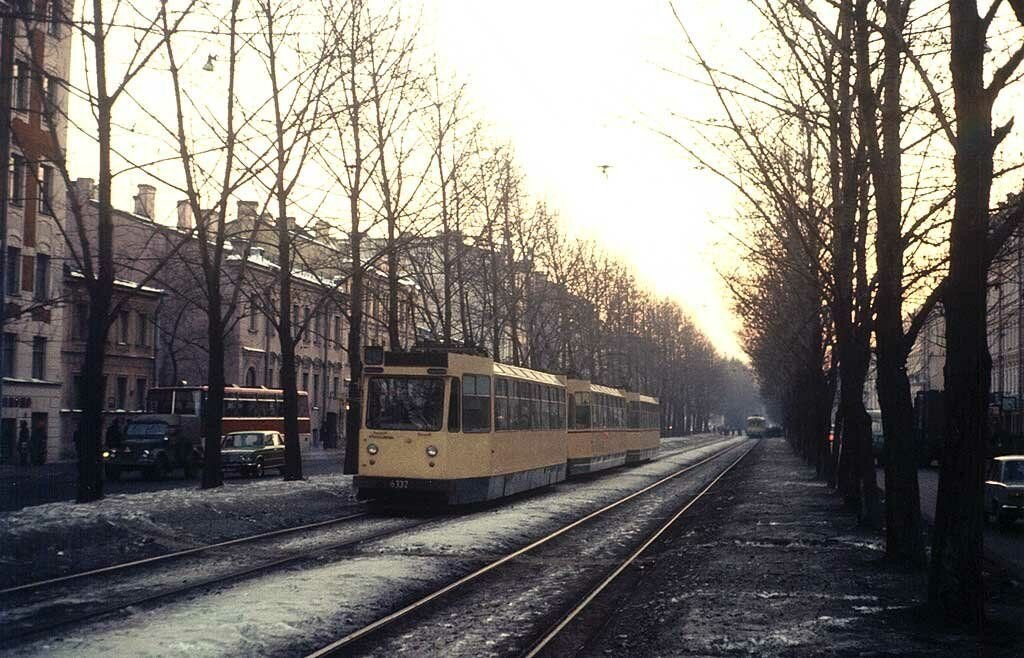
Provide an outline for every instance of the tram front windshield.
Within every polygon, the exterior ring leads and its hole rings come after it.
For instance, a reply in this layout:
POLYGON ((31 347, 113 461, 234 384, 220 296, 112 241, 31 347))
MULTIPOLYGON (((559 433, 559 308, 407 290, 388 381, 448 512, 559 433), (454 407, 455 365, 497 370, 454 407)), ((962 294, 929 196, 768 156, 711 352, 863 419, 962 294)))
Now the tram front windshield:
POLYGON ((444 395, 444 379, 437 377, 386 376, 370 378, 368 386, 366 428, 373 429, 427 431, 439 431, 442 427, 444 395))

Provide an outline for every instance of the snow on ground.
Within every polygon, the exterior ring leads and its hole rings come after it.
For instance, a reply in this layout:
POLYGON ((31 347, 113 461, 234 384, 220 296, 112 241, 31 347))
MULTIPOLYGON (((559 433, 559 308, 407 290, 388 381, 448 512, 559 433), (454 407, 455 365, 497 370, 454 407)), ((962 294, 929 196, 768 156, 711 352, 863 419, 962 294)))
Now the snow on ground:
POLYGON ((237 584, 215 593, 179 601, 127 617, 98 623, 48 639, 20 646, 7 654, 19 656, 190 656, 256 655, 266 653, 273 646, 278 652, 304 639, 310 628, 327 627, 339 614, 354 622, 366 622, 387 611, 388 594, 437 577, 440 565, 427 558, 386 556, 382 557, 359 557, 323 566, 287 571, 271 576, 237 584))
POLYGON ((69 501, 50 503, 23 508, 19 510, 0 513, 0 537, 15 539, 24 533, 44 531, 57 527, 70 532, 75 525, 88 525, 105 522, 120 523, 126 520, 145 520, 163 512, 231 505, 239 503, 258 505, 262 500, 292 493, 300 493, 309 495, 337 493, 339 489, 351 487, 351 475, 321 475, 298 481, 286 481, 276 478, 265 478, 234 486, 205 490, 196 487, 117 494, 89 503, 80 504, 69 501))

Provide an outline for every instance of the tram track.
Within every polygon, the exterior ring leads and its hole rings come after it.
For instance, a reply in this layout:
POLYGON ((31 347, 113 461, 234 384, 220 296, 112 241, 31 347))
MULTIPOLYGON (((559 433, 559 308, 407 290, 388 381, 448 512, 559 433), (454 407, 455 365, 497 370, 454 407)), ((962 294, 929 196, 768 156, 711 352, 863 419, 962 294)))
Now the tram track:
MULTIPOLYGON (((0 625, 0 646, 74 625, 108 616, 127 609, 150 604, 221 585, 225 585, 317 558, 325 554, 352 549, 360 544, 388 537, 438 521, 433 517, 348 537, 339 541, 316 543, 309 548, 294 550, 277 558, 265 558, 274 552, 274 546, 264 546, 254 552, 265 559, 254 562, 241 556, 242 566, 149 591, 143 584, 127 581, 119 598, 115 595, 112 600, 80 604, 95 595, 96 586, 83 582, 101 576, 118 575, 147 566, 162 566, 166 563, 225 549, 236 550, 242 547, 249 552, 255 543, 276 540, 303 532, 323 530, 342 523, 371 517, 368 511, 225 541, 70 575, 22 585, 4 590, 4 623, 0 625), (64 602, 69 600, 79 602, 66 611, 64 602), (45 617, 41 624, 25 620, 33 617, 45 617), (26 613, 19 617, 18 610, 26 613)), ((108 590, 117 588, 104 581, 99 587, 108 590)), ((165 574, 158 574, 164 581, 174 579, 165 574)), ((181 567, 185 573, 192 566, 186 565, 181 567)))
MULTIPOLYGON (((635 550, 630 550, 627 562, 601 560, 601 564, 614 563, 610 574, 582 600, 569 607, 572 615, 565 623, 555 623, 541 639, 550 634, 554 637, 583 609, 611 582, 717 483, 722 477, 745 457, 756 444, 749 446, 735 443, 697 462, 685 466, 636 491, 632 492, 553 531, 474 570, 359 628, 355 629, 308 654, 306 658, 321 658, 326 656, 349 655, 380 651, 380 646, 371 646, 376 639, 386 640, 385 634, 399 626, 408 626, 421 616, 431 616, 438 613, 436 608, 443 608, 454 592, 470 589, 471 584, 485 590, 481 582, 487 577, 501 578, 500 569, 517 567, 529 571, 541 565, 559 562, 558 558, 537 556, 538 551, 559 539, 568 540, 568 533, 614 511, 621 512, 630 508, 621 506, 632 501, 642 502, 645 494, 656 491, 686 474, 716 463, 725 456, 741 453, 738 458, 734 459, 680 509, 679 509, 635 550)), ((502 601, 515 598, 506 590, 501 590, 502 601)), ((535 642, 538 652, 549 640, 535 642)), ((523 582, 529 579, 510 577, 513 582, 523 582)), ((502 605, 513 606, 512 601, 502 605)), ((453 612, 449 617, 458 618, 453 612)))
MULTIPOLYGON (((159 555, 9 587, 0 591, 0 604, 4 608, 0 618, 0 647, 11 646, 73 626, 114 616, 119 612, 168 602, 189 594, 212 590, 283 569, 299 566, 305 561, 346 559, 330 554, 357 552, 360 545, 389 538, 434 523, 444 523, 454 518, 450 514, 409 523, 398 522, 397 526, 366 533, 367 526, 361 524, 339 541, 316 541, 317 533, 336 532, 335 526, 363 520, 373 523, 388 523, 388 516, 376 517, 367 509, 334 518, 203 545, 159 555), (313 545, 307 549, 292 550, 286 555, 271 558, 278 542, 289 539, 313 545), (218 560, 220 572, 202 576, 207 567, 195 562, 204 559, 218 560), (181 580, 181 575, 190 576, 186 583, 181 580), (164 572, 169 569, 177 569, 173 575, 164 572), (202 574, 194 578, 193 570, 202 574), (223 566, 236 566, 225 571, 223 566), (158 586, 149 587, 154 580, 158 586)), ((665 451, 660 459, 706 448, 716 442, 713 438, 665 451)), ((657 482, 664 481, 716 458, 722 451, 657 482)), ((578 522, 602 512, 597 510, 578 522)), ((644 487, 636 495, 652 487, 644 487)))

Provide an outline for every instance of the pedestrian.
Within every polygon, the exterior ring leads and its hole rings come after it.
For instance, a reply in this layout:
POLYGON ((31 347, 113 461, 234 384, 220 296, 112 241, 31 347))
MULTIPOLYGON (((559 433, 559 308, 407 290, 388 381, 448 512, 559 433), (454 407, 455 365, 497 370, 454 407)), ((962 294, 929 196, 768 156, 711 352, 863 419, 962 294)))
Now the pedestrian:
POLYGON ((108 428, 106 435, 106 446, 108 450, 111 449, 115 450, 120 449, 122 441, 122 434, 120 428, 120 419, 115 419, 108 428))
POLYGON ((29 464, 30 454, 30 434, 27 422, 23 420, 20 423, 18 438, 18 447, 20 462, 21 466, 26 466, 29 464))

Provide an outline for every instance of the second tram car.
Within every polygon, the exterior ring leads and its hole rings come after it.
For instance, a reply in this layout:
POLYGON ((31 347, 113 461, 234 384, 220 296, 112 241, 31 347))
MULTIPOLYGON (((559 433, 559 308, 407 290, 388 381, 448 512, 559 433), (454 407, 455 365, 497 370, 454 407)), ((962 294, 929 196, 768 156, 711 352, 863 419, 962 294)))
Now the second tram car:
POLYGON ((385 352, 379 348, 366 348, 362 382, 362 417, 360 426, 358 472, 353 481, 359 498, 409 498, 457 505, 495 499, 559 482, 574 474, 591 472, 653 457, 658 448, 656 399, 548 373, 494 362, 490 357, 444 350, 401 352, 385 352))
POLYGON ((569 380, 570 412, 568 427, 567 469, 569 475, 585 474, 625 465, 628 446, 626 415, 626 396, 623 391, 582 380, 569 380))

